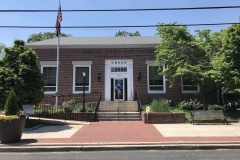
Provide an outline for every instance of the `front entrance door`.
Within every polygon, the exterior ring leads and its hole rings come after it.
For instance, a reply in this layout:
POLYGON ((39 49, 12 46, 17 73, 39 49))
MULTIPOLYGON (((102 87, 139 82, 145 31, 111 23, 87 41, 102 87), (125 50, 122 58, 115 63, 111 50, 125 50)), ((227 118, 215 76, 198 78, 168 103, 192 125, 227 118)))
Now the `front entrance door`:
POLYGON ((121 101, 127 101, 131 99, 132 97, 132 93, 134 93, 133 82, 133 60, 129 59, 123 60, 106 60, 105 63, 105 101, 118 101, 118 99, 121 101))
POLYGON ((128 97, 127 98, 128 94, 127 79, 128 78, 122 78, 124 79, 116 78, 117 79, 112 78, 111 81, 111 101, 114 101, 123 100, 127 101, 128 97))
POLYGON ((123 100, 124 96, 124 80, 122 79, 115 79, 114 82, 114 94, 115 92, 114 96, 114 100, 123 100))

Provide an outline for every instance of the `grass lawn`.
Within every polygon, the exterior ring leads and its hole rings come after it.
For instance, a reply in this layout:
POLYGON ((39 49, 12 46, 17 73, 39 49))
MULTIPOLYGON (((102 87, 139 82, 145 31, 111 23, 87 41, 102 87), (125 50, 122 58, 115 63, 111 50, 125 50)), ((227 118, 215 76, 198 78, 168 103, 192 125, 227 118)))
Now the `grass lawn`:
POLYGON ((41 124, 42 123, 38 120, 28 119, 25 124, 25 128, 32 128, 41 124))
POLYGON ((224 111, 224 113, 230 118, 228 119, 235 120, 240 120, 240 110, 237 110, 233 111, 224 111))

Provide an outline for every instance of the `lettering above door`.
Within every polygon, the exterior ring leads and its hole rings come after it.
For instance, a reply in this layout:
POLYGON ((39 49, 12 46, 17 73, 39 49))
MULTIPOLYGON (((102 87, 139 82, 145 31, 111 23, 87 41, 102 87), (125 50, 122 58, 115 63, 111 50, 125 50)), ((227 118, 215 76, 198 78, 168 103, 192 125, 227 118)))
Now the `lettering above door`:
POLYGON ((111 64, 127 64, 127 62, 125 61, 111 61, 111 64))

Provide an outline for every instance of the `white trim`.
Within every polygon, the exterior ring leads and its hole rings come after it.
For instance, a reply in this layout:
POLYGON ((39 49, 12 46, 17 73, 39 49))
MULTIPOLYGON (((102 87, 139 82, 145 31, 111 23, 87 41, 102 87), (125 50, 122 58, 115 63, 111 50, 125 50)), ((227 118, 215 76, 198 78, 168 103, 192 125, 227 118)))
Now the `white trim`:
POLYGON ((181 86, 182 90, 182 93, 185 94, 190 94, 199 93, 200 89, 201 88, 197 85, 193 85, 193 86, 197 86, 197 90, 184 90, 184 86, 191 86, 189 85, 183 85, 183 76, 181 76, 181 84, 182 88, 181 86))
POLYGON ((156 61, 150 60, 146 60, 146 64, 149 66, 154 66, 154 62, 156 61))
POLYGON ((92 61, 72 61, 72 65, 92 65, 92 61))
POLYGON ((110 60, 105 60, 105 101, 111 101, 111 79, 122 79, 127 78, 127 100, 133 99, 132 98, 134 93, 133 76, 133 60, 131 59, 114 59, 110 60), (111 68, 114 67, 127 67, 127 72, 111 72, 111 68))
MULTIPOLYGON (((165 76, 163 76, 163 90, 157 91, 152 91, 150 90, 149 81, 149 68, 150 66, 154 66, 154 61, 147 60, 146 62, 147 66, 147 86, 148 94, 166 94, 166 83, 165 76)), ((163 69, 165 69, 165 63, 162 63, 163 69)))
MULTIPOLYGON (((40 61, 40 65, 42 66, 42 65, 46 66, 47 65, 53 66, 53 65, 57 66, 57 61, 40 61)), ((59 61, 59 63, 60 63, 60 62, 59 61)))
MULTIPOLYGON (((146 64, 150 66, 155 66, 156 64, 154 60, 146 60, 146 64)), ((162 61, 161 64, 164 65, 166 64, 166 61, 162 61)))
POLYGON ((76 74, 75 76, 76 71, 76 67, 88 67, 89 69, 89 90, 85 90, 85 93, 91 93, 91 67, 92 61, 74 61, 72 62, 73 66, 73 86, 72 90, 73 94, 82 93, 84 92, 82 91, 75 91, 75 86, 76 88, 75 84, 75 80, 76 74))

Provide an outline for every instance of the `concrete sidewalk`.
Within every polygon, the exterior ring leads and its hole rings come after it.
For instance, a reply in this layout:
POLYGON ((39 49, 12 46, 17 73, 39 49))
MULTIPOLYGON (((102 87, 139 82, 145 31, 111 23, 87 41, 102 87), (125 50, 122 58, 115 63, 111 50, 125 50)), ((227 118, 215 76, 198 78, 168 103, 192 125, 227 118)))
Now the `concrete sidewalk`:
POLYGON ((31 131, 23 131, 22 139, 19 143, 9 144, 0 144, 0 150, 3 151, 58 151, 71 151, 96 150, 119 149, 182 149, 231 148, 240 148, 240 123, 233 123, 228 125, 218 124, 204 124, 194 125, 186 123, 187 124, 145 124, 140 121, 131 121, 121 122, 113 121, 111 122, 94 122, 90 124, 73 123, 62 125, 46 125, 31 131))

